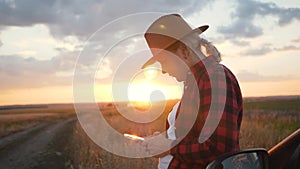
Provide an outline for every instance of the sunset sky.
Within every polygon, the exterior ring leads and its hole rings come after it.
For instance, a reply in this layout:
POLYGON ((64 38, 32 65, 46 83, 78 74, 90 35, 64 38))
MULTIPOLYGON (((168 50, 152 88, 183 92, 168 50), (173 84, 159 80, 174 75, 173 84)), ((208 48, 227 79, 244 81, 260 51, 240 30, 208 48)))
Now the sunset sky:
MULTIPOLYGON (((166 13, 180 13, 193 28, 207 23, 210 27, 202 36, 208 40, 212 41, 222 54, 223 64, 230 68, 239 80, 242 91, 244 97, 257 96, 292 95, 300 95, 300 0, 263 0, 259 1, 249 0, 235 0, 231 1, 219 0, 206 1, 200 0, 168 0, 164 1, 156 0, 149 1, 133 0, 128 1, 104 0, 53 0, 49 1, 33 0, 0 0, 0 105, 47 103, 73 103, 73 84, 74 72, 79 71, 81 79, 92 75, 96 101, 111 101, 126 100, 126 96, 135 100, 147 101, 151 97, 160 97, 162 93, 166 99, 180 97, 182 85, 166 75, 162 75, 158 70, 160 65, 154 65, 157 69, 143 71, 139 68, 151 55, 141 34, 153 20, 166 13), (128 93, 123 95, 124 90, 128 93), (92 72, 86 74, 81 72, 92 72)), ((91 83, 87 77, 87 81, 75 81, 75 83, 91 83)), ((82 88, 83 96, 86 89, 82 88)))

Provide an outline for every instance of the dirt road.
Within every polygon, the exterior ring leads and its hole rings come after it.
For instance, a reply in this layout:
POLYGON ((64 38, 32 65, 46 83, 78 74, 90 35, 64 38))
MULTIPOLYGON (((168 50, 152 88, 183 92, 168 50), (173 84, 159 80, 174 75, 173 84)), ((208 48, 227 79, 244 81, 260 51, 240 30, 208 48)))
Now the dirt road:
POLYGON ((69 162, 70 162, 65 151, 68 144, 68 139, 72 132, 76 119, 77 118, 69 119, 55 123, 44 123, 24 131, 5 137, 0 140, 0 168, 3 169, 36 169, 34 168, 51 169, 70 168, 69 162))

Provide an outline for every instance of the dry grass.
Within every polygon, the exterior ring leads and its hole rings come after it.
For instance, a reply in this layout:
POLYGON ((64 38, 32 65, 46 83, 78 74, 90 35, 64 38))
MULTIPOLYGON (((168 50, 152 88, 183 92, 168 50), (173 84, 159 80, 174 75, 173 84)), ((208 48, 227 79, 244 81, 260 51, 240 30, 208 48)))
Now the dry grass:
POLYGON ((73 136, 70 140, 70 144, 73 149, 69 149, 70 158, 72 159, 72 166, 77 169, 113 169, 117 168, 136 169, 134 168, 145 169, 154 168, 158 165, 156 159, 152 158, 144 158, 138 159, 121 157, 113 154, 101 148, 90 139, 85 133, 78 122, 74 131, 73 136))
POLYGON ((243 149, 248 148, 260 147, 264 148, 269 149, 278 143, 290 134, 300 128, 300 99, 294 99, 292 100, 268 100, 252 102, 246 102, 245 107, 241 130, 240 142, 243 149))
POLYGON ((0 113, 0 138, 11 134, 16 132, 21 131, 42 123, 49 122, 56 122, 60 120, 68 118, 72 116, 75 116, 75 111, 69 106, 53 106, 52 104, 52 106, 40 108, 19 109, 15 109, 1 110, 0 113))
MULTIPOLYGON (((101 148, 90 139, 86 134, 81 127, 78 122, 75 131, 74 129, 73 137, 70 144, 74 148, 70 149, 69 153, 71 157, 74 168, 83 169, 87 168, 92 169, 98 168, 109 169, 121 168, 130 169, 144 169, 157 168, 157 164, 158 162, 156 158, 131 158, 121 157, 113 154, 101 148)), ((124 117, 117 112, 114 105, 110 104, 104 105, 100 105, 102 113, 109 124, 116 130, 120 133, 133 133, 138 135, 143 136, 149 135, 156 131, 164 131, 165 125, 165 120, 169 112, 173 106, 177 101, 170 101, 164 112, 159 118, 152 122, 148 123, 136 123, 129 120, 124 117)), ((113 145, 121 149, 123 145, 113 145)))
POLYGON ((242 149, 248 148, 261 147, 269 149, 300 127, 300 113, 295 113, 291 114, 273 111, 262 111, 255 110, 251 111, 245 112, 243 121, 242 123, 240 141, 242 149))
MULTIPOLYGON (((240 144, 242 149, 248 148, 261 147, 268 149, 275 145, 284 138, 300 127, 300 100, 274 100, 245 102, 245 109, 241 129, 240 144)), ((138 159, 121 157, 113 154, 101 148, 90 139, 83 130, 78 122, 71 135, 67 150, 69 155, 71 168, 80 169, 112 169, 116 168, 139 169, 147 169, 156 168, 158 162, 156 158, 144 158, 138 159)), ((74 109, 69 106, 49 106, 51 107, 36 109, 0 110, 0 136, 6 135, 45 122, 52 122, 74 116, 74 109), (8 115, 13 115, 10 117, 16 117, 8 120, 3 117, 8 115)), ((149 135, 155 131, 164 131, 165 127, 165 120, 169 111, 177 101, 170 101, 164 112, 159 118, 152 122, 148 123, 135 123, 127 119, 118 113, 114 105, 110 103, 100 104, 100 109, 106 120, 114 129, 121 133, 127 132, 137 134, 143 136, 149 135)), ((123 148, 120 144, 117 148, 123 148)))
MULTIPOLYGON (((300 127, 300 112, 299 114, 300 100, 296 101, 280 101, 280 107, 276 106, 272 108, 273 102, 267 101, 260 101, 253 104, 253 102, 245 102, 245 108, 241 130, 240 144, 242 149, 248 148, 261 147, 268 149, 275 145, 284 138, 300 127), (284 109, 285 103, 287 108, 284 109)), ((70 149, 73 167, 81 169, 86 168, 96 169, 97 168, 111 169, 118 168, 129 168, 127 169, 144 168, 148 169, 157 167, 157 159, 153 158, 131 159, 117 156, 102 149, 92 141, 89 138, 85 133, 79 124, 77 125, 70 145, 74 148, 70 149)), ((112 103, 105 106, 102 105, 102 112, 109 123, 113 127, 118 131, 122 133, 123 132, 135 133, 139 135, 146 135, 155 131, 159 131, 164 130, 165 120, 167 113, 175 102, 170 102, 163 115, 153 123, 138 125, 117 114, 112 103)))

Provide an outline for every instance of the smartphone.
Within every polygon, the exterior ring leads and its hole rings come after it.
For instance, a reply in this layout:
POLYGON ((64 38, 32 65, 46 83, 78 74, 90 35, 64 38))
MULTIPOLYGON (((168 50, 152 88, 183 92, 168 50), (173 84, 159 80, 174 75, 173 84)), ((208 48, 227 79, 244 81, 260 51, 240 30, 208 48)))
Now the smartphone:
POLYGON ((124 137, 128 138, 132 140, 139 140, 143 141, 145 139, 142 137, 138 136, 126 133, 124 133, 124 137))

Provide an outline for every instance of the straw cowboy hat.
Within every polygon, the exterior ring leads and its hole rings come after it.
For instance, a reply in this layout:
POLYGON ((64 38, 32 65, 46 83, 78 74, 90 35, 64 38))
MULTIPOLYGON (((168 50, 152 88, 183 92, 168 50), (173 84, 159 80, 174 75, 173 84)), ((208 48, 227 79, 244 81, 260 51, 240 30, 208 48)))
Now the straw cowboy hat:
POLYGON ((158 53, 170 46, 176 42, 189 35, 194 32, 196 32, 200 34, 206 30, 207 30, 209 26, 207 25, 201 26, 195 29, 192 29, 182 17, 178 14, 168 14, 170 15, 165 15, 161 17, 152 23, 144 35, 144 36, 151 51, 153 55, 153 57, 148 60, 142 67, 143 68, 144 68, 156 62, 156 57, 158 57, 158 53))

